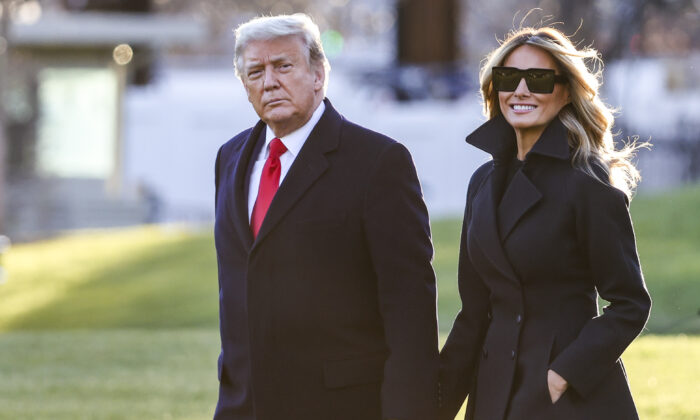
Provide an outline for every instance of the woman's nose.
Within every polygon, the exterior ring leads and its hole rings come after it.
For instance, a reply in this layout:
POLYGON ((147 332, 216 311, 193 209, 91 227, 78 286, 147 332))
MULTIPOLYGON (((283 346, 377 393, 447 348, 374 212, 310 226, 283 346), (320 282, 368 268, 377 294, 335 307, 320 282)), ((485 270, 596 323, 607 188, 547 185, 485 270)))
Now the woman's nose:
POLYGON ((530 93, 529 89, 528 89, 526 81, 524 77, 522 77, 515 91, 514 90, 514 94, 519 95, 529 95, 530 93))

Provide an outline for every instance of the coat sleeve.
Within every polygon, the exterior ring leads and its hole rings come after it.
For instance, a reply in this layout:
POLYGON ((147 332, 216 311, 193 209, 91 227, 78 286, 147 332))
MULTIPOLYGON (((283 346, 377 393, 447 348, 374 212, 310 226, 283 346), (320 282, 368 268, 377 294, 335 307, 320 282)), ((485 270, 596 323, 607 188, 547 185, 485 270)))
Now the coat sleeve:
POLYGON ((471 391, 471 387, 474 383, 483 336, 488 324, 489 302, 489 291, 475 270, 469 256, 467 245, 468 231, 471 214, 470 205, 473 196, 483 177, 483 168, 476 172, 469 183, 461 236, 458 273, 458 284, 462 307, 454 322, 447 340, 440 354, 440 419, 453 420, 466 397, 471 391))
POLYGON ((580 247, 586 254, 593 282, 600 296, 611 303, 603 309, 603 314, 588 321, 575 340, 552 361, 550 368, 565 378, 576 391, 584 397, 592 391, 611 370, 626 348, 640 333, 647 321, 651 306, 651 300, 645 285, 637 253, 634 233, 629 213, 627 196, 620 190, 596 181, 584 183, 582 188, 570 190, 581 192, 578 196, 573 198, 578 240, 580 247))
POLYGON ((435 276, 431 264, 433 253, 428 215, 412 159, 407 149, 398 143, 391 143, 382 153, 373 171, 363 210, 364 227, 367 245, 377 279, 378 298, 389 354, 384 366, 384 379, 381 393, 383 417, 404 420, 427 420, 435 418, 437 407, 437 384, 438 356, 435 276))

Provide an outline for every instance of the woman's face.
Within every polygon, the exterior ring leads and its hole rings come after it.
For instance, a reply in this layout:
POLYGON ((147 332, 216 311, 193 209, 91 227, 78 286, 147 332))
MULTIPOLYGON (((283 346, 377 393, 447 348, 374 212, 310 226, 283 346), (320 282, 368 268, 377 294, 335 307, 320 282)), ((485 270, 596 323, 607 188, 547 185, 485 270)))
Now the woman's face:
MULTIPOLYGON (((569 94, 567 85, 557 82, 552 93, 530 93, 523 77, 514 92, 498 91, 500 109, 505 118, 511 126, 522 134, 529 132, 538 136, 544 129, 558 114, 562 107, 569 102, 569 94)), ((502 66, 524 69, 534 68, 553 69, 559 74, 560 72, 553 58, 545 50, 529 45, 523 45, 513 50, 507 57, 502 66)))

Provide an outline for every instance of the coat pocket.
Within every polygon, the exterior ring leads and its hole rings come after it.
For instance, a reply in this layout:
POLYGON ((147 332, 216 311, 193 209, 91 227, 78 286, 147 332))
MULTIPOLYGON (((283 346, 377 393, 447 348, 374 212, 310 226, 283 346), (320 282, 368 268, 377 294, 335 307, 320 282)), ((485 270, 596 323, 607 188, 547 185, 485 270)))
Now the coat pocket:
POLYGON ((343 360, 325 361, 323 366, 325 387, 332 389, 383 381, 383 373, 386 356, 382 353, 359 358, 343 360))

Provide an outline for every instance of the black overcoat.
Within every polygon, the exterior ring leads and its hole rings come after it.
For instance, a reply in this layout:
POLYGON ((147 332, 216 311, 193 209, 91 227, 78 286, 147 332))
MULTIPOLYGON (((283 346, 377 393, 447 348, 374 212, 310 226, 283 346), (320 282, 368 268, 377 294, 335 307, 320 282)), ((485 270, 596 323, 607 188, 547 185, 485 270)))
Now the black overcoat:
POLYGON ((325 100, 326 110, 306 141, 276 193, 256 239, 252 237, 248 221, 247 190, 251 161, 264 140, 265 125, 261 122, 222 145, 215 164, 217 182, 215 236, 219 278, 221 353, 219 360, 220 391, 215 419, 298 420, 379 420, 384 417, 423 420, 436 417, 438 362, 435 277, 431 266, 432 248, 428 216, 413 163, 406 148, 393 140, 347 121, 325 100))
POLYGON ((544 420, 549 419, 584 420, 621 420, 638 418, 620 356, 646 323, 651 303, 640 268, 626 194, 572 166, 566 128, 557 117, 548 126, 527 156, 523 166, 506 186, 507 164, 515 153, 515 133, 503 116, 491 119, 467 137, 467 142, 492 154, 493 159, 476 170, 469 183, 461 243, 458 282, 463 305, 441 354, 441 417, 452 420, 468 393, 467 420, 544 420), (551 403, 547 385, 547 369, 553 369, 569 382, 569 388, 555 405, 551 403), (599 316, 597 301, 598 294, 610 303, 599 316))

